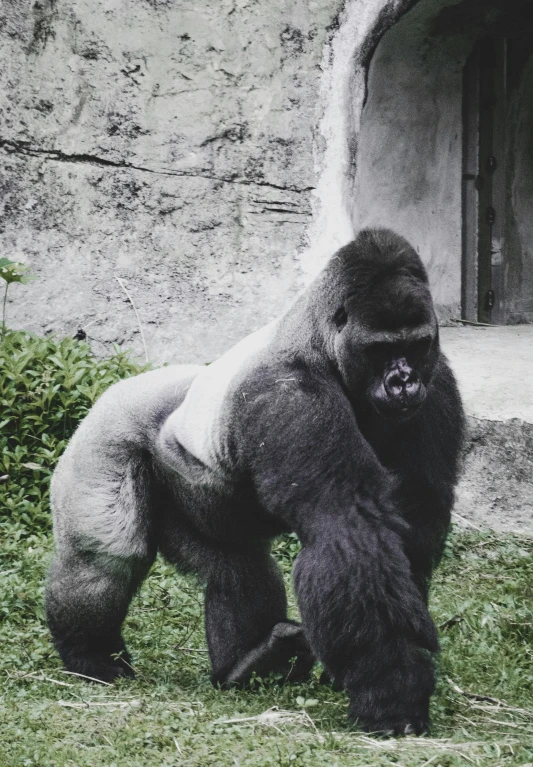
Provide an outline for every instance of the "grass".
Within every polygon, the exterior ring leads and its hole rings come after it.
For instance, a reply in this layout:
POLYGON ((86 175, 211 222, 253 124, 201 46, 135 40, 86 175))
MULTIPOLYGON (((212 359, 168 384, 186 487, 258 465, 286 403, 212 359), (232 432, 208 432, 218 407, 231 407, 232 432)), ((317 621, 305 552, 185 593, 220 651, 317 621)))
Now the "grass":
MULTIPOLYGON (((224 692, 211 688, 203 631, 201 591, 193 580, 177 576, 168 565, 158 561, 133 606, 125 627, 125 636, 134 657, 138 679, 109 686, 86 683, 63 672, 48 635, 43 612, 43 580, 52 549, 49 537, 32 535, 0 558, 1 595, 0 658, 0 765, 51 767, 174 767, 315 766, 402 765, 406 767, 470 765, 526 765, 533 762, 533 539, 454 531, 433 586, 432 613, 441 630, 442 653, 439 664, 439 686, 432 704, 432 737, 382 740, 367 737, 346 724, 346 696, 318 684, 318 672, 309 684, 280 686, 273 680, 256 680, 254 691, 224 692)), ((292 540, 280 542, 276 549, 289 585, 292 540)))
MULTIPOLYGON (((124 632, 135 663, 138 678, 113 685, 89 684, 64 672, 54 651, 44 619, 43 585, 52 550, 47 487, 53 466, 76 425, 99 394, 113 382, 140 369, 119 351, 109 360, 95 360, 87 345, 70 340, 45 339, 9 330, 0 337, 0 704, 0 767, 267 767, 336 767, 402 765, 406 767, 473 765, 533 766, 533 539, 454 531, 433 585, 431 610, 442 635, 438 690, 432 702, 432 737, 380 740, 363 735, 346 723, 347 697, 318 683, 319 669, 309 684, 293 686, 257 679, 251 692, 222 692, 211 687, 203 629, 201 590, 192 579, 178 577, 167 564, 158 561, 132 607, 124 632)), ((276 542, 275 550, 290 589, 290 568, 299 548, 293 535, 276 542)))

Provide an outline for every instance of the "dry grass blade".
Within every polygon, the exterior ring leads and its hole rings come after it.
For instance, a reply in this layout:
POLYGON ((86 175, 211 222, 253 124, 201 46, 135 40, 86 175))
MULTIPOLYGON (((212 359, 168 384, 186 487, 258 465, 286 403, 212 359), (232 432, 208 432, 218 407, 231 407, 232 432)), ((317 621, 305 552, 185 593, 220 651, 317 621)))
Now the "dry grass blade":
POLYGON ((109 683, 99 679, 79 673, 66 670, 62 669, 64 670, 59 670, 59 673, 63 673, 98 683, 107 686, 111 687, 113 686, 109 683))
MULTIPOLYGON (((452 756, 457 755, 469 762, 475 763, 475 759, 480 753, 484 753, 487 745, 486 741, 455 742, 447 738, 443 739, 412 737, 397 739, 377 739, 363 734, 350 739, 351 743, 369 751, 379 752, 383 754, 411 755, 416 751, 422 751, 426 753, 433 751, 437 752, 431 756, 429 762, 446 755, 452 756)), ((499 742, 491 742, 491 746, 500 752, 502 747, 512 748, 518 741, 511 739, 499 742)), ((341 732, 334 732, 335 735, 342 736, 341 732)))
POLYGON ((10 678, 21 680, 26 679, 30 679, 34 681, 44 681, 52 683, 58 685, 68 687, 74 687, 75 685, 52 678, 47 676, 42 672, 25 672, 23 673, 10 675, 9 674, 10 678))
POLYGON ((277 706, 273 706, 257 716, 218 720, 218 724, 242 724, 259 725, 271 727, 283 734, 280 725, 287 724, 292 724, 307 728, 311 727, 314 731, 320 742, 324 742, 324 738, 318 731, 313 721, 305 711, 298 712, 279 709, 277 706))
POLYGON ((134 699, 127 701, 122 700, 108 701, 84 701, 80 702, 59 700, 57 704, 62 707, 68 708, 83 709, 93 707, 116 707, 116 706, 124 708, 130 706, 140 706, 142 702, 138 699, 134 699))

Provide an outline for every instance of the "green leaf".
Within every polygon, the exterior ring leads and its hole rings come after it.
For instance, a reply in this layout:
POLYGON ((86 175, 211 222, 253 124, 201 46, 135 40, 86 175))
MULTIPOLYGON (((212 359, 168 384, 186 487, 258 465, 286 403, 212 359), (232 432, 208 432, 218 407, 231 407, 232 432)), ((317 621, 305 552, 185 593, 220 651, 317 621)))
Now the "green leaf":
POLYGON ((14 283, 20 283, 25 284, 37 278, 30 273, 28 266, 20 262, 14 262, 6 258, 2 258, 0 261, 0 277, 9 284, 14 283))

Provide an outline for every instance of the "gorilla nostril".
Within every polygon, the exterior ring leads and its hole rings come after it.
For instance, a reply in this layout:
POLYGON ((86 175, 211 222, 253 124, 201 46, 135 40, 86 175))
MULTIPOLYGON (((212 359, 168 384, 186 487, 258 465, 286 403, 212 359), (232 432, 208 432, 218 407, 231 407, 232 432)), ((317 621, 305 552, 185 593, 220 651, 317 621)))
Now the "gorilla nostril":
POLYGON ((418 377, 417 377, 412 380, 406 382, 405 386, 405 390, 408 395, 413 396, 419 393, 421 386, 420 381, 418 377))
POLYGON ((404 387, 404 383, 402 377, 398 371, 395 370, 388 373, 385 377, 384 382, 384 386, 387 393, 390 397, 398 397, 402 394, 404 387))
POLYGON ((389 397, 394 398, 399 398, 404 396, 413 397, 419 393, 421 386, 419 374, 414 370, 401 367, 392 370, 384 377, 384 387, 389 397))

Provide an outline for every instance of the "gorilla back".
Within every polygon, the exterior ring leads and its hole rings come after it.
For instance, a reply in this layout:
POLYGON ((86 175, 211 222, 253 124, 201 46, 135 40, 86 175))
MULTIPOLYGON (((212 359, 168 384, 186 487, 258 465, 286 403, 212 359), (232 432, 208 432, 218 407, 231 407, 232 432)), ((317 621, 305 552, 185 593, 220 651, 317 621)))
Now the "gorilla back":
POLYGON ((68 670, 105 680, 133 673, 120 630, 130 601, 159 551, 181 571, 195 571, 205 584, 206 631, 213 681, 224 686, 247 683, 253 673, 281 672, 289 679, 305 679, 316 658, 323 663, 327 676, 350 694, 350 716, 368 730, 400 734, 427 730, 429 702, 435 684, 431 653, 438 651, 437 633, 426 606, 431 571, 440 558, 450 519, 463 432, 463 413, 455 381, 439 346, 438 330, 424 267, 409 243, 388 230, 363 230, 354 241, 336 253, 312 285, 280 319, 244 339, 209 367, 177 366, 147 373, 114 386, 101 398, 75 433, 53 476, 52 489, 56 554, 48 579, 46 607, 54 642, 68 670), (283 530, 295 530, 303 546, 293 572, 302 625, 289 620, 282 577, 268 549, 271 538, 283 530))

